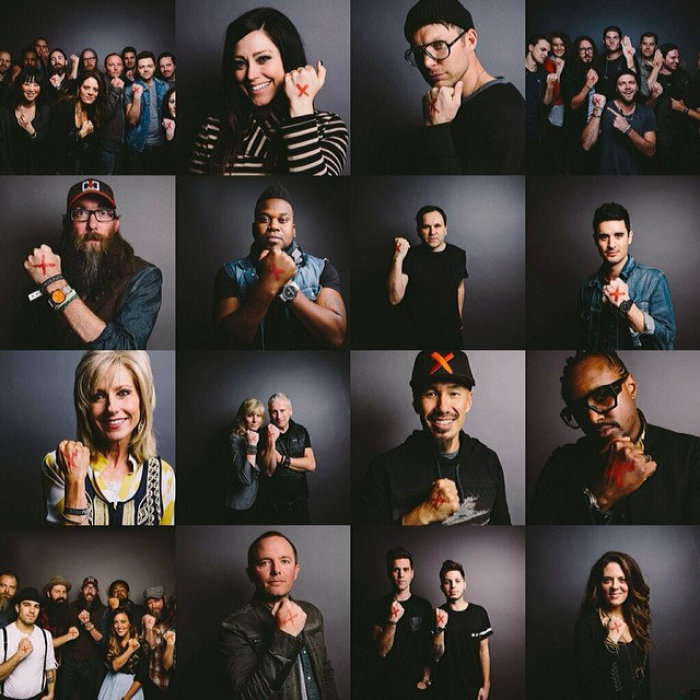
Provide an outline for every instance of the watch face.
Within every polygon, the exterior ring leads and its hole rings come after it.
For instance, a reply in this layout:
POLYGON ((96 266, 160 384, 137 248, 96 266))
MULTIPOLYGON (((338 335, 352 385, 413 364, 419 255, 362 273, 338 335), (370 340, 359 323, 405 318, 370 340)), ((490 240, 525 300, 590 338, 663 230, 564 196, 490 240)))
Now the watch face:
POLYGON ((60 304, 67 298, 65 293, 62 289, 58 289, 51 293, 51 299, 54 304, 60 304))

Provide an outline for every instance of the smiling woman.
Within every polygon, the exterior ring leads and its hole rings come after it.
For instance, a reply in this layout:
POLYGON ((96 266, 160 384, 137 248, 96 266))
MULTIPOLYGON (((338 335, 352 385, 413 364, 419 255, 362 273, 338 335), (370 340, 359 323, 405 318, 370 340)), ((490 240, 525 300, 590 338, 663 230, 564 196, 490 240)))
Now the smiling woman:
POLYGON ((172 467, 157 456, 153 420, 155 397, 150 361, 145 351, 92 351, 84 355, 76 370, 74 392, 78 429, 78 440, 61 440, 57 450, 46 455, 42 469, 48 523, 70 525, 174 525, 175 477, 172 467))
POLYGON ((651 645, 650 630, 649 590, 638 564, 630 555, 620 552, 606 552, 594 565, 590 573, 585 595, 575 629, 575 652, 582 700, 646 700, 650 697, 649 650, 651 645))
POLYGON ((189 170, 195 174, 226 174, 302 173, 308 175, 338 175, 343 171, 348 145, 348 130, 339 115, 316 110, 313 101, 326 81, 326 69, 320 60, 314 65, 308 64, 300 35, 291 21, 279 11, 269 8, 258 8, 245 13, 230 24, 227 30, 222 62, 224 105, 224 114, 208 118, 200 130, 195 142, 189 170))

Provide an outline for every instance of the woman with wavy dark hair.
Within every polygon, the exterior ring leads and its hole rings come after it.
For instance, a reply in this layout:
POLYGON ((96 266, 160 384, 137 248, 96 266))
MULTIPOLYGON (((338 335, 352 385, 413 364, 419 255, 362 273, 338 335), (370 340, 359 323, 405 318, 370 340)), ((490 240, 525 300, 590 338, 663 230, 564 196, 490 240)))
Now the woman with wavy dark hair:
POLYGON ((40 100, 44 75, 42 69, 35 67, 28 67, 20 72, 12 85, 12 93, 10 106, 0 108, 0 173, 25 175, 42 174, 45 170, 45 141, 49 123, 50 108, 40 100))
POLYGON ((53 150, 53 171, 62 174, 89 174, 98 171, 97 155, 99 151, 99 132, 105 121, 106 88, 103 76, 98 70, 90 70, 81 74, 77 82, 76 94, 61 99, 52 107, 49 134, 49 140, 53 150))
POLYGON ((588 700, 648 700, 650 696, 649 653, 651 645, 650 628, 649 586, 645 582, 640 567, 630 555, 621 552, 609 551, 596 562, 591 570, 575 630, 575 652, 581 698, 588 700))
POLYGON ((310 175, 339 175, 342 171, 347 153, 348 131, 339 115, 316 110, 313 102, 326 81, 326 69, 320 60, 313 66, 308 64, 301 37, 293 23, 282 12, 269 8, 256 8, 240 16, 229 25, 226 34, 222 63, 224 108, 222 115, 208 118, 200 130, 195 142, 189 170, 196 174, 245 174, 300 173, 310 175))

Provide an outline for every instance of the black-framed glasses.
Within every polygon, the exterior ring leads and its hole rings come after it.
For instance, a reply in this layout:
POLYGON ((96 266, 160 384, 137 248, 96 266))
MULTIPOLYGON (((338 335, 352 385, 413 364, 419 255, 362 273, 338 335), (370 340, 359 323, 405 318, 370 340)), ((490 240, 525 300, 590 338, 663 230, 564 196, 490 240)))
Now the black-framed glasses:
POLYGON ((581 419, 589 409, 599 414, 603 414, 617 407, 618 403, 618 397, 622 389, 622 385, 629 376, 629 372, 625 372, 621 377, 614 382, 598 387, 579 399, 567 405, 560 413, 561 419, 570 427, 577 430, 581 424, 581 419))
POLYGON ((465 34, 467 30, 463 30, 452 42, 447 42, 443 40, 434 41, 428 44, 411 47, 405 52, 404 59, 411 65, 415 67, 420 66, 425 55, 436 61, 441 61, 447 59, 450 55, 452 46, 465 34))
POLYGON ((578 50, 579 53, 593 53, 594 51, 594 47, 579 47, 578 50))
POLYGON ((113 221, 116 216, 116 210, 111 208, 93 209, 76 208, 71 210, 70 217, 72 221, 83 222, 89 221, 90 216, 93 215, 98 222, 104 222, 113 221))

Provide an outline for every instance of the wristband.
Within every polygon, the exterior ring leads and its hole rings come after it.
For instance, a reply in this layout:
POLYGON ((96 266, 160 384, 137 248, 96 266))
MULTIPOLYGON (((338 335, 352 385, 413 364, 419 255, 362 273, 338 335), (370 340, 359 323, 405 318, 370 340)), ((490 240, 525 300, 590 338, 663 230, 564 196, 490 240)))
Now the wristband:
POLYGON ((683 114, 686 116, 688 116, 690 107, 685 107, 683 110, 683 114))
POLYGON ((249 455, 253 455, 257 454, 257 446, 255 445, 247 445, 246 450, 246 454, 249 455))
POLYGON ((66 307, 74 300, 78 297, 76 290, 71 289, 66 295, 63 301, 52 307, 56 312, 62 311, 66 307))
POLYGON ((387 619, 387 621, 386 622, 391 625, 397 625, 397 621, 392 621, 394 620, 387 619))
POLYGON ((629 124, 627 129, 623 132, 624 135, 628 135, 632 129, 632 125, 630 124, 629 124))
POLYGON ((64 280, 63 274, 57 274, 50 277, 45 280, 39 285, 39 289, 44 293, 46 293, 48 285, 56 281, 64 280))
POLYGON ((282 461, 281 466, 284 468, 289 468, 291 463, 291 457, 287 455, 285 455, 282 461))
POLYGON ((434 630, 434 633, 444 633, 445 629, 445 627, 436 626, 434 630))
POLYGON ((84 517, 88 514, 88 509, 87 507, 80 509, 64 507, 63 512, 65 515, 72 515, 84 517))

